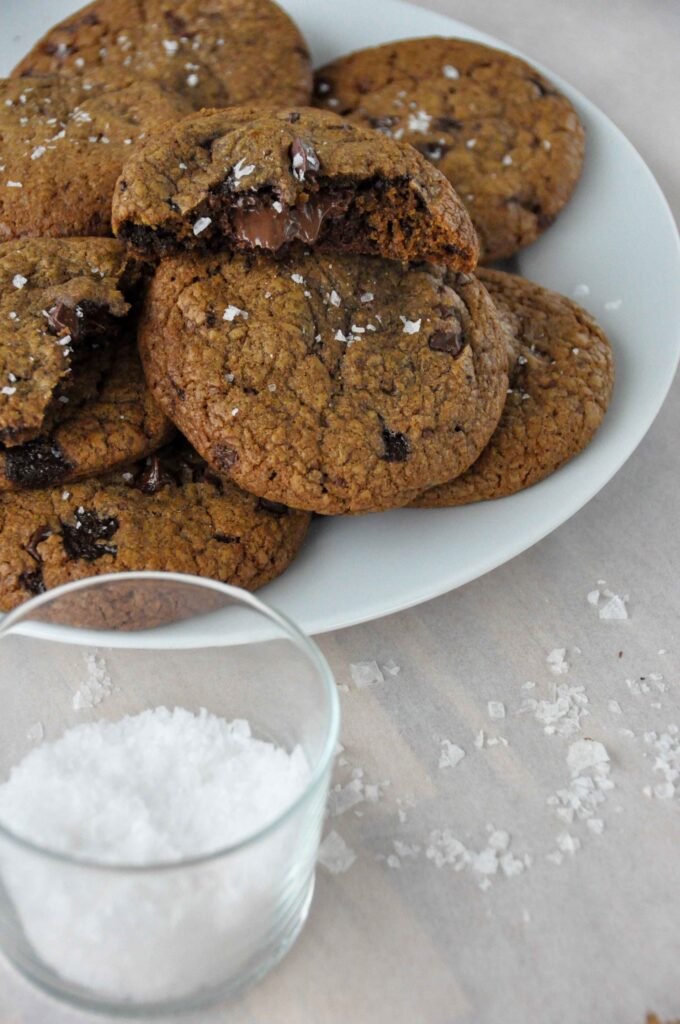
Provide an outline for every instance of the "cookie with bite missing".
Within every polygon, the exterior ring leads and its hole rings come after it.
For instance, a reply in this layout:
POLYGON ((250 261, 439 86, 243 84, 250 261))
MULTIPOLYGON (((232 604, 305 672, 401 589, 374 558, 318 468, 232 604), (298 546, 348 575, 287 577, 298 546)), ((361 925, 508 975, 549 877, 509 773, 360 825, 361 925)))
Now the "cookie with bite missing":
POLYGON ((552 223, 571 196, 581 172, 584 156, 584 129, 572 104, 545 75, 515 55, 465 39, 435 37, 399 41, 355 52, 334 61, 316 72, 315 103, 342 115, 354 123, 379 130, 391 138, 409 142, 434 164, 452 183, 467 208, 479 236, 483 262, 506 258, 535 239, 552 223))
POLYGON ((604 418, 611 396, 614 378, 613 353, 609 342, 594 318, 570 299, 514 275, 484 269, 478 274, 492 298, 505 325, 511 353, 510 387, 500 421, 482 455, 466 472, 447 483, 425 491, 412 504, 419 507, 446 507, 502 497, 523 490, 550 475, 589 444, 604 418))
POLYGON ((423 264, 409 267, 392 261, 360 256, 326 256, 314 251, 294 258, 187 255, 163 261, 150 286, 140 324, 139 341, 146 377, 159 404, 213 468, 249 491, 271 501, 324 514, 377 511, 406 504, 426 487, 463 472, 479 455, 497 424, 507 390, 507 353, 495 307, 475 277, 453 274, 446 281, 444 268, 423 264))
POLYGON ((62 487, 0 494, 0 558, 4 567, 0 584, 0 609, 7 610, 32 596, 68 582, 116 571, 155 570, 199 575, 254 590, 281 573, 292 560, 303 542, 310 516, 258 500, 212 472, 181 440, 131 468, 72 484, 66 498, 62 487))
POLYGON ((272 0, 95 0, 51 28, 14 69, 13 76, 58 74, 91 83, 111 80, 124 73, 159 86, 164 93, 182 95, 194 109, 235 105, 251 101, 283 104, 308 102, 311 89, 311 65, 305 41, 288 15, 272 0))
POLYGON ((265 110, 252 107, 223 110, 205 110, 182 119, 170 129, 149 137, 126 161, 113 198, 113 231, 142 257, 151 258, 178 252, 220 248, 283 254, 297 242, 335 253, 360 253, 401 260, 430 260, 464 272, 475 267, 478 242, 466 211, 446 178, 410 146, 312 108, 265 110))
POLYGON ((116 240, 94 238, 78 239, 30 238, 0 244, 0 441, 6 446, 23 444, 50 433, 54 425, 71 416, 80 405, 96 396, 99 382, 109 366, 114 345, 130 307, 128 301, 139 276, 139 266, 116 240))
POLYGON ((178 95, 165 92, 155 83, 128 79, 97 84, 52 76, 0 80, 0 137, 2 144, 0 183, 0 240, 27 237, 111 236, 111 199, 120 169, 133 147, 145 134, 186 113, 191 107, 178 95))
POLYGON ((136 345, 136 335, 132 326, 117 343, 111 357, 111 365, 98 383, 95 395, 78 408, 73 415, 54 426, 51 432, 32 441, 6 448, 0 447, 0 491, 45 488, 104 473, 143 458, 169 442, 175 429, 155 401, 145 381, 136 345))

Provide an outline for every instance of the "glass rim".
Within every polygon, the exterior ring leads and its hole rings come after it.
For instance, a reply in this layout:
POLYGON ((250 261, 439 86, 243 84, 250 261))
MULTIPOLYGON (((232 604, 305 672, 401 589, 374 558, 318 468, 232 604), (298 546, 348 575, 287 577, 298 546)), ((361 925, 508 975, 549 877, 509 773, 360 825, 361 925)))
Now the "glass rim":
MULTIPOLYGON (((142 579, 155 579, 211 589, 253 609, 278 626, 307 657, 316 670, 328 703, 326 718, 326 736, 323 749, 302 792, 276 816, 259 829, 236 842, 207 853, 170 861, 156 861, 146 864, 100 862, 54 849, 18 835, 0 822, 0 838, 29 852, 74 867, 107 872, 116 875, 158 873, 206 865, 256 845, 283 826, 313 795, 321 783, 333 759, 340 729, 340 706, 334 677, 329 664, 316 643, 289 618, 248 591, 216 580, 180 573, 156 571, 136 571, 104 574, 70 582, 51 589, 25 602, 5 615, 0 623, 0 641, 29 613, 57 597, 104 583, 142 579)), ((67 642, 55 638, 45 640, 51 643, 67 642)), ((129 648, 119 645, 119 649, 135 650, 132 644, 129 648)), ((24 639, 38 639, 25 634, 24 639)), ((209 646, 201 643, 196 648, 209 646)), ((108 630, 114 634, 122 631, 108 630)))

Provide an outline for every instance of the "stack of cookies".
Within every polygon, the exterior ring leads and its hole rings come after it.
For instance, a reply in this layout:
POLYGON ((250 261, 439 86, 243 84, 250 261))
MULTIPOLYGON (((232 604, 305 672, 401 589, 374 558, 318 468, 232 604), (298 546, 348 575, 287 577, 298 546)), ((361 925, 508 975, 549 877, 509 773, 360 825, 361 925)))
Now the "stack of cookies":
POLYGON ((541 480, 589 444, 607 409, 613 378, 611 348, 594 319, 568 299, 486 264, 511 256, 552 224, 576 186, 583 160, 584 133, 573 107, 541 74, 518 58, 463 39, 413 39, 351 54, 318 71, 314 87, 306 45, 288 17, 268 0, 97 0, 46 34, 0 88, 0 602, 4 610, 57 584, 95 574, 144 569, 197 573, 254 590, 283 571, 301 547, 311 515, 359 514, 407 506, 451 506, 506 496, 541 480))

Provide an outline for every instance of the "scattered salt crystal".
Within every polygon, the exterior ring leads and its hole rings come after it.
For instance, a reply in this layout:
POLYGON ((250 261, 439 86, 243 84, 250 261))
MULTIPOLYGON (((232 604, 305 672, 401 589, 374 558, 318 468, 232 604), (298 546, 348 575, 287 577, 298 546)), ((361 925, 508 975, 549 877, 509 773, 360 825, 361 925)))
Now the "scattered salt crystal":
POLYGON ((554 649, 548 654, 546 659, 551 671, 555 674, 566 674, 569 669, 569 665, 565 658, 566 653, 566 649, 562 648, 558 649, 554 649))
POLYGON ((197 219, 193 226, 193 233, 196 237, 205 230, 212 222, 212 218, 203 216, 197 219))
POLYGON ((594 589, 587 594, 587 599, 588 603, 594 606, 598 605, 600 598, 600 593, 599 589, 594 589))
POLYGON ((372 684, 380 682, 384 682, 384 677, 382 672, 376 661, 365 661, 350 664, 350 671, 353 682, 357 688, 364 688, 372 684))
POLYGON ((251 164, 245 165, 245 158, 241 158, 232 169, 232 173, 236 181, 238 181, 242 178, 251 174, 255 169, 255 165, 251 164))
POLYGON ((300 284, 304 284, 304 277, 297 273, 292 273, 291 278, 294 283, 300 284))
POLYGON ((193 87, 197 86, 199 82, 199 78, 196 74, 192 72, 192 73, 188 75, 186 79, 186 83, 189 87, 193 87))
POLYGON ((452 767, 456 767, 462 760, 465 756, 465 751, 459 746, 446 739, 442 739, 440 745, 440 753, 438 765, 440 769, 452 767))
POLYGON ((465 144, 466 148, 470 149, 474 148, 477 142, 477 138, 472 138, 467 140, 465 144))
POLYGON ((371 292, 365 292, 360 296, 360 300, 362 304, 366 304, 372 302, 374 298, 374 294, 371 292))
POLYGON ((608 707, 610 712, 617 714, 621 714, 622 710, 620 705, 618 701, 614 699, 610 699, 608 703, 608 707))
POLYGON ((580 283, 575 286, 572 291, 572 295, 575 297, 584 297, 590 294, 590 289, 588 285, 583 283, 580 283))
POLYGON ((599 616, 601 620, 626 620, 629 618, 625 600, 618 595, 614 594, 599 608, 599 616))
POLYGON ((31 159, 34 160, 38 159, 42 157, 46 151, 46 146, 36 146, 31 153, 31 159))
POLYGON ((422 110, 416 112, 409 115, 408 120, 408 127, 410 131, 424 133, 428 131, 433 117, 422 110))
POLYGON ((487 709, 489 717, 493 719, 501 719, 505 718, 505 705, 499 701, 492 700, 487 702, 487 709))
POLYGON ((396 663, 393 659, 389 659, 386 663, 382 665, 382 669, 383 673, 386 673, 391 676, 397 676, 401 672, 401 668, 396 663))
POLYGON ((605 747, 601 742, 589 739, 580 739, 570 745, 567 755, 567 764, 573 776, 579 775, 585 770, 609 762, 609 756, 605 747))
POLYGON ((11 396, 16 393, 16 387, 6 385, 0 388, 0 393, 5 394, 3 395, 11 396))
POLYGON ((249 313, 242 309, 234 305, 228 305, 224 311, 223 316, 223 320, 231 322, 237 317, 240 317, 246 321, 249 317, 249 313))
POLYGON ((557 836, 556 841, 558 848, 564 853, 575 854, 580 848, 581 844, 579 839, 567 832, 562 832, 557 836))
POLYGON ((408 334, 414 334, 419 332, 421 327, 421 318, 416 321, 410 320, 403 316, 399 316, 403 324, 403 333, 408 334))
POLYGON ((177 51, 179 47, 179 43, 175 40, 163 40, 162 44, 165 50, 168 55, 174 55, 177 51))
POLYGON ((339 307, 341 303, 340 297, 336 291, 332 290, 329 296, 329 300, 332 305, 336 307, 339 307))
POLYGON ((507 154, 503 156, 502 161, 501 160, 502 165, 507 166, 512 165, 513 161, 511 154, 507 154))
POLYGON ((319 863, 332 874, 338 874, 346 872, 352 866, 356 859, 356 854, 336 831, 332 830, 326 836, 320 844, 317 858, 319 863))
POLYGON ((29 727, 26 734, 27 739, 32 742, 41 742, 44 736, 44 728, 41 722, 36 722, 29 727))
POLYGON ((6 186, 6 187, 15 188, 22 188, 23 186, 21 182, 13 181, 7 181, 6 186))
POLYGON ((113 684, 105 663, 101 658, 88 651, 84 656, 87 677, 73 696, 72 703, 74 710, 91 709, 102 703, 113 691, 113 684))
POLYGON ((454 80, 459 78, 459 73, 458 69, 451 65, 444 65, 443 69, 443 73, 445 77, 449 79, 454 80))
POLYGON ((477 749, 481 749, 484 747, 485 739, 485 734, 483 730, 480 730, 476 735, 474 741, 474 745, 477 749))

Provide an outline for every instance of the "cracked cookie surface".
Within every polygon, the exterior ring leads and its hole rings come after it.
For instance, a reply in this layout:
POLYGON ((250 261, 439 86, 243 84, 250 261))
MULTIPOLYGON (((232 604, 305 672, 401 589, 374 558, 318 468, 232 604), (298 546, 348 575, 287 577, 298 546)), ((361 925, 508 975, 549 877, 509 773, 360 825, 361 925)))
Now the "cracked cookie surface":
POLYGON ((139 269, 120 243, 112 239, 46 239, 17 240, 0 244, 0 441, 7 445, 23 444, 50 430, 54 424, 71 415, 82 402, 96 395, 98 381, 108 367, 112 346, 121 322, 130 309, 126 296, 137 280, 139 269))
POLYGON ((50 434, 24 444, 5 449, 0 446, 0 490, 35 489, 61 484, 106 472, 144 457, 170 441, 175 430, 153 398, 144 378, 134 333, 117 343, 110 368, 100 380, 96 395, 85 403, 69 418, 56 425, 50 434))
POLYGON ((311 87, 311 66, 305 42, 289 16, 270 0, 96 0, 52 27, 15 68, 12 76, 56 73, 89 81, 102 81, 123 73, 159 84, 165 92, 183 94, 195 110, 205 106, 229 106, 251 101, 285 103, 308 103, 311 87))
POLYGON ((111 236, 111 199, 119 172, 132 147, 146 133, 187 112, 191 108, 180 96, 165 93, 154 83, 129 81, 88 85, 75 78, 35 77, 0 80, 0 132, 3 170, 0 174, 0 241, 23 237, 111 236))
POLYGON ((481 270, 479 276, 494 301, 507 331, 511 353, 510 389, 498 427, 478 460, 460 477, 423 493, 412 504, 419 507, 446 507, 497 498, 518 492, 548 476, 589 444, 603 419, 611 397, 614 377, 613 355, 610 344, 595 320, 577 304, 562 296, 516 276, 497 271, 481 270))
POLYGON ((211 465, 251 492, 268 499, 324 514, 373 511, 404 505, 427 486, 445 481, 470 466, 484 447, 500 416, 507 387, 507 351, 496 312, 484 288, 472 277, 450 275, 447 284, 443 269, 428 264, 411 267, 370 257, 309 255, 276 261, 263 257, 180 257, 162 262, 149 288, 139 330, 140 349, 147 379, 161 407, 211 465))
POLYGON ((113 196, 113 231, 144 256, 152 257, 182 250, 222 247, 243 251, 258 249, 281 252, 297 241, 333 252, 356 252, 394 259, 439 261, 461 272, 473 269, 477 260, 477 238, 465 209, 447 179, 410 146, 337 118, 334 114, 308 108, 292 110, 265 110, 247 107, 224 110, 205 110, 182 119, 173 128, 149 137, 127 160, 113 196))
POLYGON ((42 591, 70 581, 117 571, 154 570, 193 574, 227 582, 253 591, 284 571, 302 544, 310 516, 261 501, 207 470, 206 464, 181 441, 127 470, 72 484, 65 499, 62 487, 0 495, 0 608, 6 610, 42 591))
POLYGON ((317 71, 314 102, 360 124, 372 127, 414 145, 450 179, 466 206, 479 236, 483 260, 487 262, 506 257, 533 241, 553 221, 570 197, 582 170, 585 132, 572 105, 553 84, 529 64, 508 53, 466 40, 433 37, 395 42, 349 54, 317 71))

